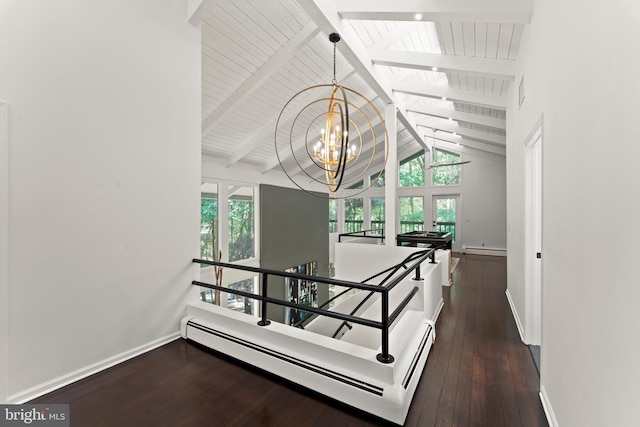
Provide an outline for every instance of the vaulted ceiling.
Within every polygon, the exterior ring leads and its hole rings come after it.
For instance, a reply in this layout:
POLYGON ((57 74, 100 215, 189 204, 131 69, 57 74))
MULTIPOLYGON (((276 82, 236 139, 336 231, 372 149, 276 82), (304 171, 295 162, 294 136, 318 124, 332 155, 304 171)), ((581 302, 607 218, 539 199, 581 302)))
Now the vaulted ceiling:
POLYGON ((239 162, 250 164, 264 172, 280 167, 274 148, 274 129, 282 108, 295 93, 309 86, 331 83, 333 75, 333 46, 328 39, 329 33, 338 32, 343 39, 337 44, 336 75, 338 82, 365 95, 383 112, 386 104, 395 102, 398 113, 397 137, 399 157, 407 156, 436 142, 446 146, 450 143, 505 156, 505 94, 515 82, 515 62, 524 26, 530 21, 532 10, 531 1, 525 0, 190 0, 190 22, 196 26, 200 22, 202 33, 202 151, 223 158, 228 167, 239 162))

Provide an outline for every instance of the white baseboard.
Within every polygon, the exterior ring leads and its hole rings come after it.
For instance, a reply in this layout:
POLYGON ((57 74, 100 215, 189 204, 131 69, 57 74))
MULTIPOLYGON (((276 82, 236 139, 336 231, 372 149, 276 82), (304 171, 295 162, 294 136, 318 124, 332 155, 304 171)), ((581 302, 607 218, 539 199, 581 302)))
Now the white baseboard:
POLYGON ((14 394, 8 397, 6 403, 13 404, 21 404, 46 394, 99 372, 152 350, 180 338, 180 333, 176 332, 169 335, 96 363, 67 374, 14 394))
POLYGON ((462 246, 462 253, 465 254, 482 255, 507 257, 507 249, 495 248, 478 247, 468 246, 462 246))
POLYGON ((526 342, 524 338, 524 330, 516 309, 508 289, 506 291, 506 296, 513 316, 520 336, 521 341, 525 344, 526 342))
POLYGON ((539 393, 540 398, 549 426, 550 427, 557 427, 559 426, 551 405, 549 398, 547 394, 544 386, 541 386, 541 390, 539 393))
POLYGON ((434 324, 436 323, 437 319, 438 319, 442 309, 444 306, 444 300, 441 298, 435 311, 433 318, 431 319, 434 324))

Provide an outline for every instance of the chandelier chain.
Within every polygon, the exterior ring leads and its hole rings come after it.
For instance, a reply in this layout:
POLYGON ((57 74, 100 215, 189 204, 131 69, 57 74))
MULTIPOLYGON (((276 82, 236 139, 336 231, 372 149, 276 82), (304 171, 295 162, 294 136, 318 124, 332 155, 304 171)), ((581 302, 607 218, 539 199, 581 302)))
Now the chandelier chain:
POLYGON ((338 43, 334 42, 333 63, 333 77, 332 82, 335 86, 337 84, 336 73, 336 50, 337 44, 338 43))

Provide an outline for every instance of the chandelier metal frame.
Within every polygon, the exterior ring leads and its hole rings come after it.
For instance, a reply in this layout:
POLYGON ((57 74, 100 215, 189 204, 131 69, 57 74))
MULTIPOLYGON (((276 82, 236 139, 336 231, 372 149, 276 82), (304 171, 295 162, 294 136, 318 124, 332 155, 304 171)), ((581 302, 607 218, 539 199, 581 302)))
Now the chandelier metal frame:
POLYGON ((337 84, 336 76, 336 45, 340 40, 338 33, 332 33, 328 39, 334 44, 333 61, 333 78, 331 84, 321 84, 308 87, 298 92, 289 99, 281 111, 276 123, 275 138, 276 155, 283 170, 290 180, 299 188, 314 195, 320 195, 315 191, 308 189, 295 177, 302 175, 310 178, 311 183, 322 183, 329 189, 331 198, 353 197, 369 188, 382 176, 388 155, 388 136, 383 117, 372 102, 360 93, 348 87, 337 84), (365 110, 382 124, 384 131, 384 156, 380 171, 366 188, 341 195, 337 192, 344 189, 344 185, 354 184, 360 180, 373 164, 377 154, 379 161, 381 144, 375 133, 372 121, 365 110), (297 103, 304 104, 292 121, 282 144, 285 111, 297 103), (304 99, 318 91, 329 93, 309 102, 304 99), (347 179, 345 175, 351 167, 361 167, 360 172, 352 173, 347 179), (286 160, 293 157, 296 169, 288 168, 286 160), (315 129, 320 128, 320 138, 316 139, 315 129), (370 142, 364 138, 370 132, 370 142), (304 133, 303 140, 296 136, 304 133), (304 150, 298 149, 301 144, 305 146, 304 150), (322 178, 316 176, 322 170, 322 178), (299 131, 302 126, 303 132, 299 131))

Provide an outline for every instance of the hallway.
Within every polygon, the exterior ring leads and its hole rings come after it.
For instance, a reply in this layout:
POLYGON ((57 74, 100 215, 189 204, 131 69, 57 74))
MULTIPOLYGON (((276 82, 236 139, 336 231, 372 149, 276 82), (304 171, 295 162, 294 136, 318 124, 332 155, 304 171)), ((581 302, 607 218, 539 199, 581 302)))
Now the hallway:
MULTIPOLYGON (((37 399, 30 403, 70 403, 72 426, 269 426, 363 426, 390 425, 383 421, 237 363, 180 339, 139 357, 37 399)), ((521 342, 506 299, 506 258, 460 255, 460 261, 454 273, 454 286, 443 289, 445 304, 438 321, 436 339, 406 420, 405 426, 547 426, 538 395, 539 381, 535 365, 527 347, 521 342)))

